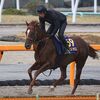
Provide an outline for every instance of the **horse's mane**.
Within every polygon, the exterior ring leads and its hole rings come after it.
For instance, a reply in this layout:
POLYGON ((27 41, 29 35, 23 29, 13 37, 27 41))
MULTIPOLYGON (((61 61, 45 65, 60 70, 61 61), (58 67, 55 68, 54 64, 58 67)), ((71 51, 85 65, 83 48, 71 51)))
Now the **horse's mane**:
POLYGON ((39 22, 35 20, 36 21, 33 20, 29 23, 32 25, 39 25, 39 22))
POLYGON ((32 20, 29 24, 35 27, 36 29, 37 27, 37 32, 42 34, 43 36, 47 36, 47 34, 43 34, 46 32, 43 30, 42 30, 39 22, 35 20, 32 20))

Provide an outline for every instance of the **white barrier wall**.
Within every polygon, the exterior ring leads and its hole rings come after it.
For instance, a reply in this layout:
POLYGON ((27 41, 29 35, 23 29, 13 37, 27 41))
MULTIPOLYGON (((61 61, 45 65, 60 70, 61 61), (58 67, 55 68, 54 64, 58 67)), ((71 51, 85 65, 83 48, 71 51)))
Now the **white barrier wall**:
POLYGON ((2 11, 4 3, 5 0, 1 0, 0 5, 0 22, 1 24, 1 19, 2 11))
MULTIPOLYGON (((1 0, 0 3, 0 24, 2 20, 2 13, 3 7, 5 0, 1 0)), ((19 0, 16 0, 16 9, 19 10, 20 10, 20 4, 19 0)))
POLYGON ((19 10, 20 10, 20 4, 19 0, 16 0, 16 9, 19 10))

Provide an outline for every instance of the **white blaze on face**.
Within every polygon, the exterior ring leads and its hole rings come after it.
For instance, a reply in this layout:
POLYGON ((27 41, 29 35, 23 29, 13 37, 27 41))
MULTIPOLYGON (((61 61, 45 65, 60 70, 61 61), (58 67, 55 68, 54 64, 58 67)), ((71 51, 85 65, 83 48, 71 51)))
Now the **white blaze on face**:
POLYGON ((30 29, 28 29, 27 32, 27 37, 29 35, 30 31, 30 29))

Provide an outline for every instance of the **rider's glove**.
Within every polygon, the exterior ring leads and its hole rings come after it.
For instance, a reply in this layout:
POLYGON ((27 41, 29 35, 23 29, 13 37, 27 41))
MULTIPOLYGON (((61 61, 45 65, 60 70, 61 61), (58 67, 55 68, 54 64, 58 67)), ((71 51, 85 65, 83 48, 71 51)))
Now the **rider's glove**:
POLYGON ((55 36, 51 34, 48 34, 49 38, 51 38, 55 36))
POLYGON ((52 34, 50 34, 50 38, 54 37, 54 35, 52 34))

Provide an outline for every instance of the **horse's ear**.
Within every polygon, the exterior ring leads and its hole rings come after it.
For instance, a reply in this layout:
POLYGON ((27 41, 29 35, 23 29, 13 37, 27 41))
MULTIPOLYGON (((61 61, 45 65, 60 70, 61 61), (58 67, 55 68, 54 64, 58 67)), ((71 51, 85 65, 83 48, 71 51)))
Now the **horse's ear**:
POLYGON ((26 20, 26 24, 28 27, 29 24, 26 20))

